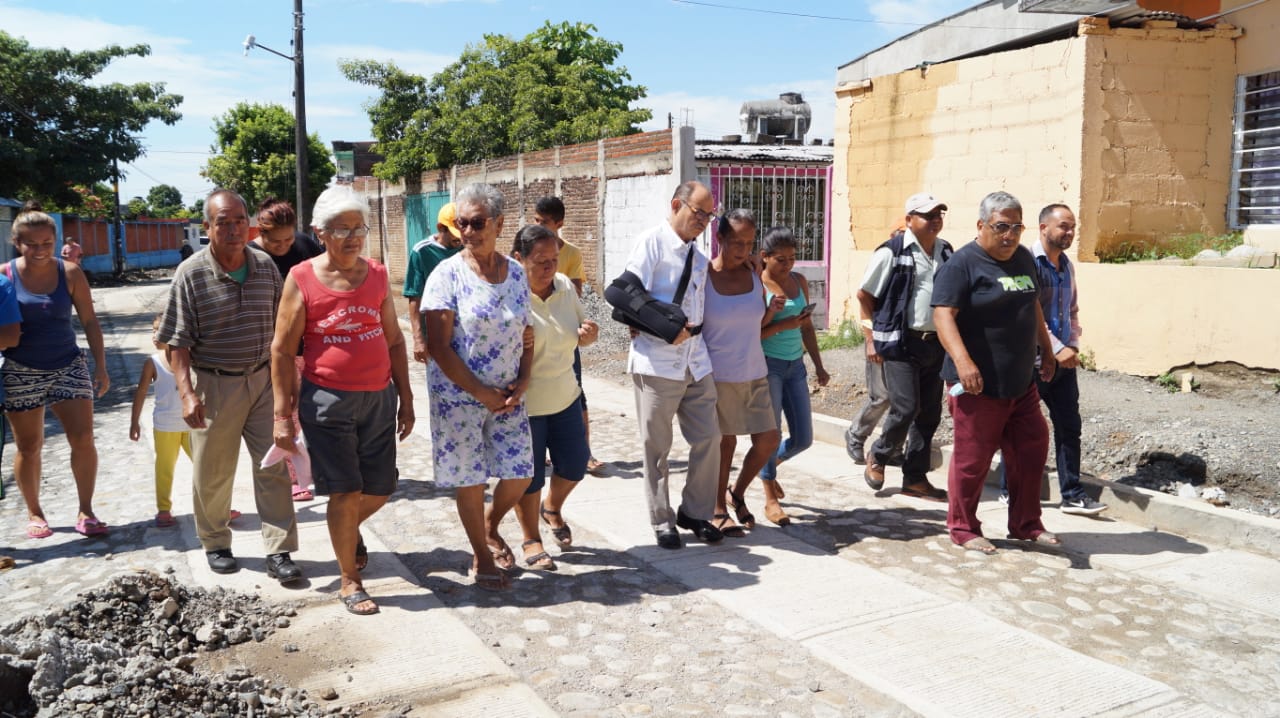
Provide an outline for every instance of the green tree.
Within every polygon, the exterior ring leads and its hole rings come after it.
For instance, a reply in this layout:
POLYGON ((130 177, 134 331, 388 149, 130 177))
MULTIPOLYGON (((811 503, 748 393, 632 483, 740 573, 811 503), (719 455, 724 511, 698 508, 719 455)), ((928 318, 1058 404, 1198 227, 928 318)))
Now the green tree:
POLYGON ((126 209, 122 214, 123 218, 129 220, 135 220, 144 216, 151 216, 151 209, 145 199, 141 197, 134 197, 127 202, 126 209))
POLYGON ((110 178, 113 158, 126 163, 145 154, 142 144, 135 136, 153 119, 172 125, 182 117, 176 109, 183 97, 165 92, 163 83, 120 84, 93 81, 115 59, 150 55, 148 45, 117 46, 82 52, 31 47, 27 41, 0 31, 0 168, 0 196, 42 199, 52 205, 78 205, 80 199, 71 185, 89 185, 110 178))
POLYGON ((459 59, 429 80, 406 72, 391 63, 362 60, 342 61, 340 68, 347 79, 379 89, 382 95, 367 106, 379 152, 387 158, 374 169, 378 176, 392 180, 417 174, 425 170, 500 156, 639 132, 638 125, 653 116, 648 109, 632 109, 632 104, 645 96, 645 87, 631 84, 627 68, 615 65, 623 45, 595 36, 596 27, 586 23, 548 23, 519 41, 503 35, 485 35, 483 43, 467 47, 459 59))
POLYGON ((149 191, 146 200, 151 216, 158 218, 175 218, 183 216, 184 209, 181 191, 171 185, 161 184, 152 187, 149 191))
MULTIPOLYGON (((220 187, 232 189, 244 196, 251 210, 263 199, 270 196, 293 199, 296 195, 295 123, 293 115, 280 105, 239 103, 214 121, 215 143, 211 148, 217 155, 209 160, 201 174, 220 187)), ((317 134, 312 133, 308 139, 309 185, 311 194, 306 200, 310 206, 326 187, 337 170, 317 134)))

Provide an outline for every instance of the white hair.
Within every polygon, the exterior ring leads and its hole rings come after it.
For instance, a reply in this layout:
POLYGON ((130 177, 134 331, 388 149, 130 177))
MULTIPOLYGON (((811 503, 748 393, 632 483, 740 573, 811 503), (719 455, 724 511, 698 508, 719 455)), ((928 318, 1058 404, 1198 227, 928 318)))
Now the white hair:
POLYGON ((323 191, 316 200, 312 215, 312 225, 316 230, 327 229, 327 224, 338 216, 347 212, 356 211, 360 213, 364 224, 368 225, 369 219, 369 207, 367 201, 350 187, 346 185, 334 185, 323 191))

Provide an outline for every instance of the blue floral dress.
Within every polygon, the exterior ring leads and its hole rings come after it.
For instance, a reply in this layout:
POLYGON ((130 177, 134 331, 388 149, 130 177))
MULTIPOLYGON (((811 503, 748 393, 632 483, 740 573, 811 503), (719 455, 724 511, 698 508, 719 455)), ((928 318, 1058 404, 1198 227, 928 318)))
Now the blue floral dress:
MULTIPOLYGON (((421 304, 422 311, 443 310, 453 311, 453 330, 450 346, 479 380, 490 386, 505 387, 518 379, 523 332, 531 322, 529 292, 523 269, 518 263, 507 258, 506 281, 493 285, 474 273, 460 253, 440 263, 427 280, 421 304)), ((489 477, 526 478, 533 475, 532 444, 527 415, 523 403, 514 411, 499 415, 492 414, 480 401, 449 379, 434 361, 427 368, 435 481, 439 486, 460 487, 486 483, 489 477)))

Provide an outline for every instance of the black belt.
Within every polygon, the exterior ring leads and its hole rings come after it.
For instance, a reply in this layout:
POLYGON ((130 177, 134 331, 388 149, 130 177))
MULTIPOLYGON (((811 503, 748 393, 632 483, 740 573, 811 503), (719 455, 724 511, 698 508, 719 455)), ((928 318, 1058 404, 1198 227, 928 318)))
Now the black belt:
POLYGON ((251 375, 256 373, 269 365, 270 360, 266 360, 255 366, 246 370, 231 370, 209 367, 195 366, 196 370, 212 373, 216 375, 231 377, 241 377, 251 375))
POLYGON ((690 337, 699 335, 702 331, 703 325, 700 324, 692 327, 687 327, 690 337))
POLYGON ((907 329, 907 334, 917 339, 924 341, 933 341, 937 340, 937 332, 931 331, 920 331, 911 329, 907 329))

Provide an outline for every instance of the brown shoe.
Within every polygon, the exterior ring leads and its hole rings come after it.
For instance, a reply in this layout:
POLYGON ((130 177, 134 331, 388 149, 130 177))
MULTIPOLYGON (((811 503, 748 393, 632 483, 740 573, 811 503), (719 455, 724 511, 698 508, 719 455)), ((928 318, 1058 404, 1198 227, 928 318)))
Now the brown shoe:
POLYGON ((946 491, 932 486, 927 480, 921 481, 905 485, 901 491, 902 495, 940 502, 945 502, 949 499, 946 491))
POLYGON ((874 490, 878 491, 883 487, 885 480, 883 465, 873 461, 868 463, 864 473, 864 479, 867 485, 874 490))
POLYGON ((790 525, 790 518, 782 508, 776 504, 766 504, 765 509, 765 514, 767 519, 780 527, 784 527, 790 525))

